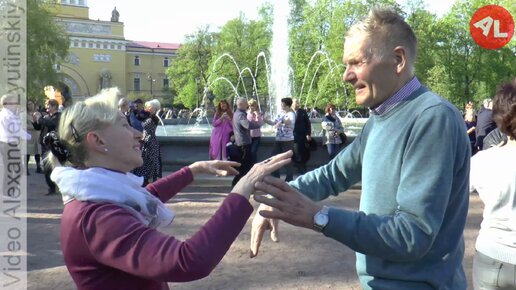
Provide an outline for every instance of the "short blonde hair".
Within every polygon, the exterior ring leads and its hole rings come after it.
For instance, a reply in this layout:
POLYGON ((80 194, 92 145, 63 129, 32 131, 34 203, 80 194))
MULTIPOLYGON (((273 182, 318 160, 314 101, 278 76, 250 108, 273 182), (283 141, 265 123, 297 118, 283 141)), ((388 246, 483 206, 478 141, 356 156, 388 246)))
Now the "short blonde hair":
MULTIPOLYGON (((85 136, 89 132, 104 128, 109 125, 115 124, 119 116, 118 105, 119 92, 118 88, 109 88, 101 91, 98 95, 76 103, 70 107, 65 109, 61 115, 58 130, 59 140, 66 148, 70 154, 69 163, 74 166, 83 166, 88 157, 87 150, 84 141, 85 136)), ((54 167, 59 165, 58 158, 49 152, 49 158, 50 164, 54 167)))
POLYGON ((384 8, 373 8, 365 19, 353 25, 347 32, 346 39, 358 35, 364 35, 369 42, 366 58, 383 58, 397 46, 402 46, 406 48, 410 73, 414 74, 414 66, 417 50, 417 39, 412 29, 404 20, 401 16, 392 10, 384 8))

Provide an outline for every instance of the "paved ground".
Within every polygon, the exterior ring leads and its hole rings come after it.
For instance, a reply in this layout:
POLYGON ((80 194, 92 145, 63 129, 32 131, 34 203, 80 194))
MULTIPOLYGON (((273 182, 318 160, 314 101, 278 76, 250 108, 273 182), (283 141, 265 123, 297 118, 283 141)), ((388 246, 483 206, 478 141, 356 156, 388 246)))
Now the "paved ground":
MULTIPOLYGON (((209 277, 194 282, 171 285, 173 289, 360 289, 354 269, 354 253, 337 242, 312 231, 295 228, 280 222, 280 243, 273 243, 266 237, 259 256, 253 259, 249 259, 250 220, 224 259, 209 277)), ((43 196, 46 191, 43 175, 34 173, 33 167, 28 178, 28 251, 29 289, 76 289, 64 265, 59 244, 59 231, 60 215, 63 207, 59 196, 43 196)), ((173 228, 168 232, 180 238, 185 239, 194 233, 210 216, 216 209, 229 190, 230 180, 226 178, 202 178, 172 200, 169 204, 177 214, 173 228)), ((482 206, 477 196, 472 195, 467 227, 465 232, 466 244, 466 256, 464 262, 464 267, 470 281, 474 245, 482 215, 482 206)), ((325 204, 354 209, 358 208, 360 190, 351 190, 337 197, 329 200, 325 204)))

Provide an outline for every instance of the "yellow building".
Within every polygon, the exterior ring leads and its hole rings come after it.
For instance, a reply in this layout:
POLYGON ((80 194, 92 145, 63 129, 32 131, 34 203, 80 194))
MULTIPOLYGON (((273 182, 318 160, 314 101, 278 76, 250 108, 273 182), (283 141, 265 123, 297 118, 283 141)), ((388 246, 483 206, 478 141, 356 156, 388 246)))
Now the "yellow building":
MULTIPOLYGON (((89 19, 89 9, 86 0, 56 0, 55 11, 57 21, 63 25, 70 38, 70 46, 68 59, 55 66, 66 89, 73 98, 82 98, 94 95, 104 88, 116 86, 120 88, 122 94, 149 94, 159 98, 169 96, 168 89, 168 79, 165 72, 181 44, 126 40, 124 36, 124 23, 119 21, 119 14, 116 8, 111 12, 111 21, 95 20, 89 19)), ((105 11, 108 16, 109 11, 105 11)))

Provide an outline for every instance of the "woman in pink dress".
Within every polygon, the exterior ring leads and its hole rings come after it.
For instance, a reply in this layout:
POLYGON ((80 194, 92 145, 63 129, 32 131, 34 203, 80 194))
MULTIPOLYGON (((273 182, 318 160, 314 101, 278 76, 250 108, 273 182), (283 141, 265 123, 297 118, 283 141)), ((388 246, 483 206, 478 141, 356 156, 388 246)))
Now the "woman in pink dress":
POLYGON ((212 124, 214 128, 212 132, 210 140, 209 155, 209 160, 226 160, 226 145, 230 140, 230 134, 233 130, 232 123, 233 112, 232 112, 228 103, 226 100, 221 100, 218 105, 212 124))

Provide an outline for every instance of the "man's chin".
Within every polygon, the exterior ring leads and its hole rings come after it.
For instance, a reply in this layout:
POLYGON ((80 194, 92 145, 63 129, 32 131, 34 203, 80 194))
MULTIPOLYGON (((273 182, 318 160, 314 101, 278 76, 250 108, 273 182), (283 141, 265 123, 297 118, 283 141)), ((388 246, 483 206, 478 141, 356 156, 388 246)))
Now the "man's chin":
POLYGON ((370 107, 370 105, 371 105, 369 100, 367 99, 369 98, 357 96, 356 99, 357 106, 358 105, 366 107, 370 107))

